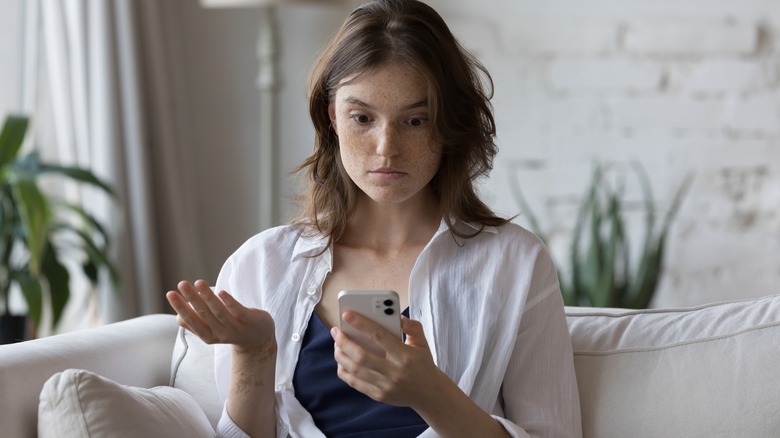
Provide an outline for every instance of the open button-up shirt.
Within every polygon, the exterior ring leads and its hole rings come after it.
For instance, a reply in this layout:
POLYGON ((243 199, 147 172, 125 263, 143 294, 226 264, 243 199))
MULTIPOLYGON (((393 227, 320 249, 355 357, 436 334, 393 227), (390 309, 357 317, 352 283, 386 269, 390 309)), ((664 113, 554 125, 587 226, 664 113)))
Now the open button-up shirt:
MULTIPOLYGON (((408 286, 410 318, 421 322, 435 362, 474 402, 500 422, 513 437, 581 437, 579 401, 571 345, 555 268, 544 246, 536 236, 516 224, 488 227, 474 237, 466 239, 453 236, 443 220, 438 230, 420 254, 411 273, 408 286)), ((267 230, 248 240, 224 264, 216 284, 216 290, 226 290, 245 306, 264 309, 274 317, 278 347, 275 384, 278 437, 310 438, 324 436, 295 397, 292 380, 306 326, 321 296, 323 283, 333 264, 332 250, 323 236, 306 236, 300 227, 289 225, 267 230)), ((231 363, 231 345, 217 345, 215 351, 215 377, 223 405, 226 399, 231 363)), ((224 410, 217 431, 219 436, 246 437, 224 410)), ((472 224, 456 223, 460 230, 471 233, 477 230, 472 224)), ((420 437, 437 437, 431 428, 420 437)))

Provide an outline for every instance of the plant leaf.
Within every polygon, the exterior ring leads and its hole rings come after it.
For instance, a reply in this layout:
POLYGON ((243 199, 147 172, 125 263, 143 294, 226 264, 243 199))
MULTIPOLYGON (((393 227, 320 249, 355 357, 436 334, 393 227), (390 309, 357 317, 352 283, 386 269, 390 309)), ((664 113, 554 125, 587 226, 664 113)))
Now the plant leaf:
POLYGON ((30 271, 33 276, 40 274, 41 261, 45 246, 50 224, 50 211, 47 199, 41 192, 33 180, 22 178, 11 181, 12 192, 14 200, 18 208, 30 258, 30 271))
POLYGON ((42 316, 43 302, 43 296, 40 282, 36 278, 32 277, 27 270, 14 270, 12 273, 13 281, 16 281, 19 285, 28 307, 28 314, 36 327, 40 325, 42 316))
POLYGON ((14 160, 23 143, 29 122, 29 118, 22 116, 8 116, 5 121, 0 137, 0 168, 4 167, 9 163, 14 160))
POLYGON ((56 327, 60 320, 65 307, 70 297, 70 276, 68 271, 60 262, 57 258, 55 249, 51 242, 47 241, 46 248, 43 259, 42 270, 42 274, 47 280, 48 285, 52 311, 52 327, 56 327))
MULTIPOLYGON (((83 224, 85 224, 88 230, 97 232, 100 236, 106 247, 110 246, 110 236, 106 230, 96 218, 81 207, 70 203, 63 203, 58 205, 76 214, 80 219, 83 224)), ((57 224, 57 227, 63 228, 74 229, 70 224, 66 223, 57 224)))
POLYGON ((77 234, 81 237, 84 243, 83 248, 92 263, 94 263, 98 268, 103 267, 107 269, 113 285, 119 285, 119 274, 117 269, 111 262, 107 253, 104 249, 99 247, 94 241, 90 235, 81 230, 75 230, 77 234))
POLYGON ((75 167, 63 166, 48 164, 41 164, 41 171, 45 173, 51 173, 65 175, 75 180, 101 189, 112 197, 116 197, 114 190, 110 185, 99 178, 92 172, 86 169, 75 167))
POLYGON ((540 226, 537 218, 530 206, 515 178, 512 177, 515 175, 510 175, 509 179, 511 192, 518 203, 521 209, 526 215, 530 229, 535 234, 547 245, 548 243, 547 238, 540 226))

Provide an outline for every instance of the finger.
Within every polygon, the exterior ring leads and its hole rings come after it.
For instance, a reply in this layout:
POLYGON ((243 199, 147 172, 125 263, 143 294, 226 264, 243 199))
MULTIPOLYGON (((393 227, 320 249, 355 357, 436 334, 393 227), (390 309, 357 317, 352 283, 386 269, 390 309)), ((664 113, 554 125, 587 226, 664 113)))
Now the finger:
POLYGON ((428 345, 421 322, 402 316, 401 321, 402 329, 406 335, 405 345, 414 346, 428 348, 428 345))
POLYGON ((182 281, 178 283, 178 288, 184 298, 195 311, 201 319, 205 320, 211 316, 211 312, 202 295, 192 284, 186 281, 182 281))
POLYGON ((176 313, 181 316, 186 316, 190 315, 195 316, 196 314, 194 310, 180 293, 175 291, 168 291, 166 294, 166 298, 169 303, 176 313))
POLYGON ((192 332, 202 338, 211 336, 212 332, 210 327, 203 320, 200 315, 181 294, 175 291, 170 291, 165 295, 168 301, 177 313, 177 320, 181 326, 192 332))
POLYGON ((229 293, 223 290, 218 293, 218 297, 224 304, 227 309, 231 314, 234 317, 240 321, 246 322, 248 308, 244 306, 238 301, 229 293))
POLYGON ((342 332, 344 349, 336 345, 334 348, 334 358, 338 366, 338 373, 339 377, 352 387, 360 391, 365 393, 366 385, 376 388, 375 384, 383 378, 384 374, 382 366, 384 365, 383 360, 376 355, 364 349, 358 344, 352 341, 342 332), (360 382, 366 382, 361 385, 360 382))
POLYGON ((377 379, 364 379, 355 374, 351 373, 346 367, 339 365, 337 368, 337 376, 348 385, 352 388, 366 395, 374 400, 382 402, 381 393, 380 389, 373 383, 377 379))
POLYGON ((334 357, 336 361, 345 365, 351 370, 357 369, 358 364, 365 366, 371 366, 372 359, 379 356, 369 352, 358 343, 353 340, 339 328, 335 326, 329 331, 334 340, 334 357))
POLYGON ((364 334, 372 341, 388 353, 393 352, 397 352, 404 345, 396 335, 390 332, 380 325, 356 312, 350 311, 346 311, 342 316, 344 321, 364 334))
POLYGON ((226 327, 232 326, 231 316, 222 300, 217 297, 206 281, 202 280, 197 280, 194 284, 195 289, 206 306, 208 313, 206 313, 206 318, 210 318, 212 317, 220 324, 226 327))
POLYGON ((182 327, 186 329, 191 331, 189 327, 184 319, 181 315, 182 312, 191 312, 192 310, 185 300, 181 297, 179 293, 175 291, 168 291, 166 294, 166 299, 171 306, 177 314, 177 324, 182 327))

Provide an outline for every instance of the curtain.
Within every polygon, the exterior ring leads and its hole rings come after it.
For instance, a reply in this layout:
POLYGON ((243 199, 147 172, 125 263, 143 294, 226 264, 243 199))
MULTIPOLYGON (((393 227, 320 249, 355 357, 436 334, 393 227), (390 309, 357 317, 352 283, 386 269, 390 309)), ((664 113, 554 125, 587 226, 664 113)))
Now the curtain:
POLYGON ((71 193, 105 224, 109 224, 121 276, 121 292, 103 284, 91 304, 74 296, 65 315, 73 326, 101 324, 140 315, 167 311, 164 292, 175 287, 177 279, 191 278, 202 272, 203 260, 198 242, 194 199, 183 189, 191 185, 187 150, 185 97, 177 85, 179 44, 178 1, 134 0, 34 0, 40 2, 38 8, 30 7, 29 11, 40 15, 40 42, 38 49, 49 98, 47 109, 36 108, 34 114, 50 111, 57 158, 62 163, 86 167, 112 184, 118 193, 119 201, 113 202, 100 193, 84 190, 71 193))

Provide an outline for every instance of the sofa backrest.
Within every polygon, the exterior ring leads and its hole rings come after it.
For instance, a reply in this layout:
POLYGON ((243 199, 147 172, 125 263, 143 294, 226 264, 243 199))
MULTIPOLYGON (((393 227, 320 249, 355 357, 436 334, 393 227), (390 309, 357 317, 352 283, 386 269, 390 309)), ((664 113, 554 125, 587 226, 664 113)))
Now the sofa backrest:
POLYGON ((694 308, 629 311, 567 308, 567 318, 572 338, 585 437, 735 437, 777 437, 780 430, 780 295, 763 298, 708 305, 694 308))
POLYGON ((0 345, 0 436, 17 438, 36 437, 37 429, 39 395, 44 384, 53 374, 71 368, 88 370, 126 385, 146 387, 168 384, 168 365, 171 359, 171 347, 178 327, 174 316, 158 314, 144 316, 116 323, 8 345, 0 345))
POLYGON ((206 344, 191 332, 180 327, 175 343, 172 357, 170 386, 181 389, 193 396, 193 397, 203 409, 210 422, 215 429, 222 412, 222 405, 217 392, 214 374, 214 347, 206 344))
MULTIPOLYGON (((736 436, 764 437, 777 436, 780 424, 780 295, 740 301, 712 304, 695 308, 638 310, 566 308, 567 318, 572 339, 581 404, 584 437, 691 437, 736 436)), ((203 408, 212 425, 216 425, 222 410, 216 391, 213 373, 213 349, 182 328, 174 346, 171 385, 189 392, 203 408)))

